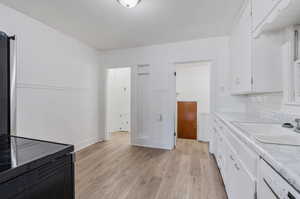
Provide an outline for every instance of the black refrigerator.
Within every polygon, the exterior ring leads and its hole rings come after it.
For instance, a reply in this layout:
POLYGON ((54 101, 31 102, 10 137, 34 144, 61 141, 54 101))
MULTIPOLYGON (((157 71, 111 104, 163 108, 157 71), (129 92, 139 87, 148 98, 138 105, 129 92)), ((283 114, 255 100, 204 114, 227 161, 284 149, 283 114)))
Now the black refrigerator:
POLYGON ((15 65, 14 53, 15 53, 13 48, 12 41, 15 38, 9 36, 5 33, 0 31, 0 136, 6 135, 10 135, 15 129, 15 124, 16 120, 15 113, 15 102, 16 104, 15 97, 15 68, 14 63, 15 65))
POLYGON ((11 91, 12 85, 11 80, 11 49, 10 42, 11 38, 5 33, 0 31, 0 171, 2 171, 11 168, 11 159, 10 148, 11 142, 10 138, 11 130, 11 104, 12 106, 11 99, 11 91))
POLYGON ((73 145, 64 144, 15 136, 16 132, 16 116, 16 84, 16 42, 14 37, 10 37, 5 33, 0 31, 0 121, 0 199, 75 199, 74 184, 74 164, 75 158, 73 153, 75 149, 73 145))
POLYGON ((0 106, 0 136, 5 134, 9 134, 10 132, 10 79, 10 40, 8 36, 4 33, 0 31, 0 87, 1 85, 0 92, 0 101, 1 99, 0 106))

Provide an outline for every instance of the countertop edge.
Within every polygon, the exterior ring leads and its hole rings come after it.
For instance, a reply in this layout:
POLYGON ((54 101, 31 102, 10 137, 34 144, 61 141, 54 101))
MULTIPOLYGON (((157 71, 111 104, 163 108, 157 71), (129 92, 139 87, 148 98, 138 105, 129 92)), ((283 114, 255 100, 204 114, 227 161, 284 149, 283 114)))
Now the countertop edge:
POLYGON ((297 174, 293 174, 295 173, 289 169, 285 168, 279 161, 275 160, 271 154, 270 154, 260 146, 259 146, 252 140, 242 133, 241 130, 232 124, 233 121, 229 121, 222 116, 222 113, 215 112, 214 114, 230 129, 231 129, 234 134, 244 143, 260 156, 263 159, 281 176, 293 187, 299 192, 300 192, 300 180, 297 174))

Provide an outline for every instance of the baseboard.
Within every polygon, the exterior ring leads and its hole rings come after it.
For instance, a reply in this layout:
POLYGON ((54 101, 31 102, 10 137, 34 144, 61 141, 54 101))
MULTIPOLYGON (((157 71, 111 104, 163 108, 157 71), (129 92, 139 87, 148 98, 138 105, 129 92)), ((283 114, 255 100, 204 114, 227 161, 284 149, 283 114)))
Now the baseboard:
POLYGON ((92 139, 88 139, 76 144, 75 145, 75 150, 76 152, 91 145, 96 144, 94 143, 105 141, 101 138, 94 138, 92 139))
POLYGON ((198 138, 197 140, 198 142, 202 142, 209 143, 209 140, 208 139, 204 139, 198 138))
POLYGON ((161 146, 147 145, 143 145, 131 143, 133 144, 130 145, 135 146, 148 148, 161 149, 167 150, 171 150, 174 148, 170 147, 161 146))

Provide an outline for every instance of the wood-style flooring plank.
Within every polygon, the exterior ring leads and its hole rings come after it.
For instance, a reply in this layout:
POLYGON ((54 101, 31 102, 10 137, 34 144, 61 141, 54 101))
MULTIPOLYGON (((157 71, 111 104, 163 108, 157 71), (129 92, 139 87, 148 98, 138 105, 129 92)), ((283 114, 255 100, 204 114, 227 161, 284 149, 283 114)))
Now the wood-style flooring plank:
POLYGON ((76 153, 77 159, 75 172, 76 172, 75 188, 76 192, 76 199, 227 199, 222 179, 214 159, 208 152, 208 144, 199 142, 192 140, 178 139, 176 149, 171 151, 130 146, 128 133, 119 132, 112 134, 112 140, 95 144, 76 153))

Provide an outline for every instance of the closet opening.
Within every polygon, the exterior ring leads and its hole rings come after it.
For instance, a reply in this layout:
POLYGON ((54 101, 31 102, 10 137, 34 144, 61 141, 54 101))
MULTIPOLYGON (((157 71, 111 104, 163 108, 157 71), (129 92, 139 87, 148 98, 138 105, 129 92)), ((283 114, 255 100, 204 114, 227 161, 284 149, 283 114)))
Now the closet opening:
POLYGON ((131 67, 123 67, 121 68, 111 68, 107 69, 106 77, 106 133, 105 140, 119 141, 125 144, 130 144, 131 119, 131 67))

